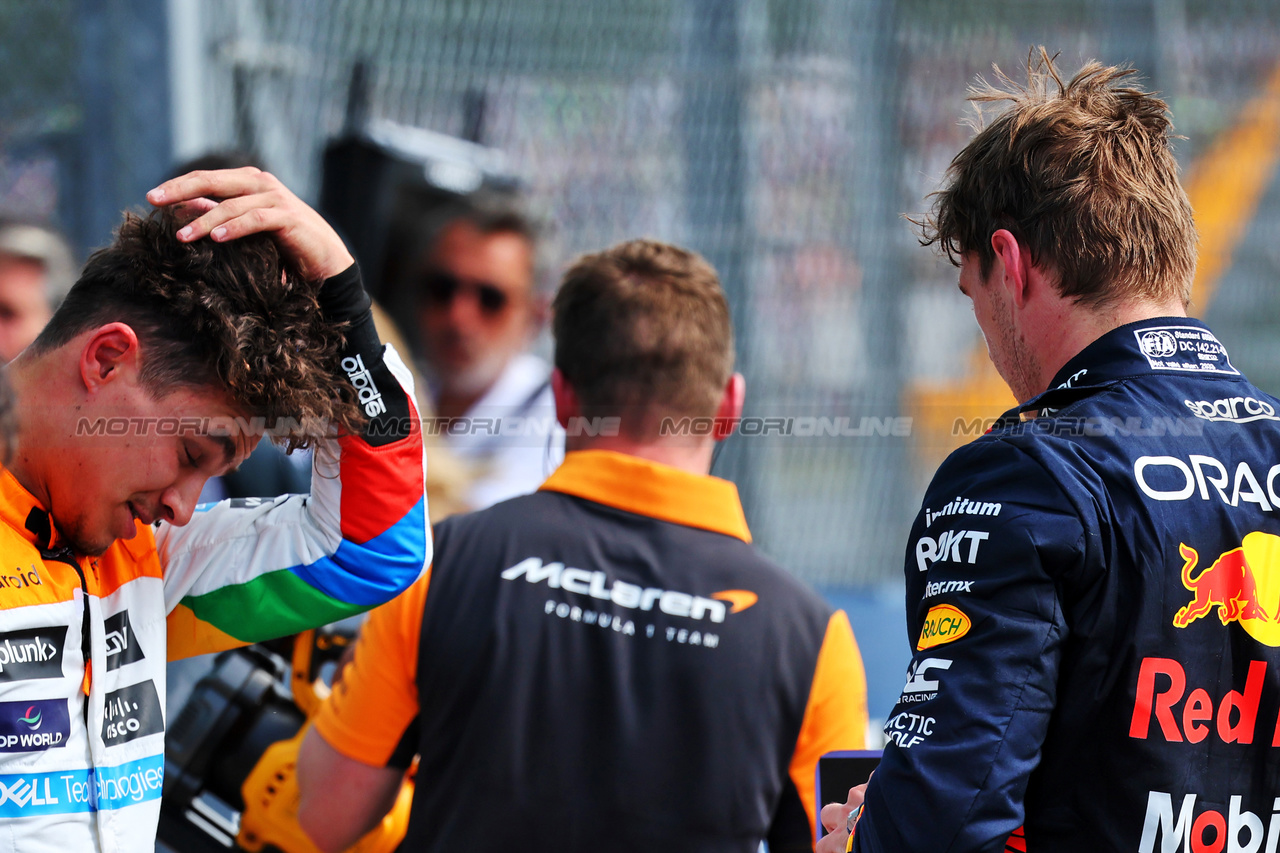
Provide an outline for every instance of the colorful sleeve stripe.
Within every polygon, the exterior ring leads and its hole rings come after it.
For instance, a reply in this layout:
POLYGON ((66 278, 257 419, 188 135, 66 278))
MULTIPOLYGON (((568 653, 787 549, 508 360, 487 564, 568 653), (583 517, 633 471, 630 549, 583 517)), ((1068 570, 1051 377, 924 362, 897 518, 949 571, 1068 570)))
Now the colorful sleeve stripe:
POLYGON ((289 570, 310 586, 333 598, 367 608, 386 602, 415 581, 421 573, 427 561, 426 521, 426 499, 421 497, 406 515, 379 535, 360 544, 343 539, 332 557, 324 557, 309 564, 294 567, 289 570))
POLYGON ((369 608, 334 598, 318 590, 288 569, 261 575, 248 583, 218 589, 206 594, 186 597, 171 616, 171 629, 175 616, 178 622, 190 622, 185 616, 178 616, 179 610, 187 609, 197 622, 206 624, 211 631, 199 625, 187 624, 188 632, 193 634, 201 652, 207 652, 296 633, 314 626, 340 620, 369 608), (219 635, 225 635, 235 641, 228 645, 222 642, 209 643, 219 639, 219 635))
POLYGON ((341 535, 344 540, 362 543, 377 537, 404 517, 422 497, 424 477, 421 434, 420 430, 394 444, 378 447, 371 446, 359 438, 347 437, 341 439, 341 494, 340 515, 341 535))

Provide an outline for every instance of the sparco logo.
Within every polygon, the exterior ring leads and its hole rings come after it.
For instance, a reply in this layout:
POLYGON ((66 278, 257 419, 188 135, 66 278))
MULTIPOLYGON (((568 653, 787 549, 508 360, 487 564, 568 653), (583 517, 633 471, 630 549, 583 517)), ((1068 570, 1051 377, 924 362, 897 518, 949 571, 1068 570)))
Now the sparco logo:
POLYGON ((56 678, 62 676, 62 659, 67 627, 57 627, 21 630, 0 634, 0 683, 32 679, 56 678))
POLYGON ((1233 853, 1258 853, 1264 849, 1269 852, 1276 850, 1280 825, 1280 797, 1274 800, 1268 828, 1257 814, 1242 809, 1242 796, 1230 796, 1226 816, 1216 809, 1205 809, 1196 814, 1196 794, 1185 794, 1175 819, 1172 794, 1166 792, 1150 791, 1139 849, 1140 853, 1218 853, 1225 849, 1233 853))
POLYGON ((1202 400, 1198 401, 1188 400, 1183 401, 1195 417, 1205 420, 1219 422, 1246 423, 1262 420, 1280 420, 1271 404, 1253 397, 1229 397, 1212 401, 1202 400))
POLYGON ((618 580, 606 587, 608 578, 605 572, 566 567, 563 563, 555 562, 544 565, 540 558, 530 557, 502 572, 501 577, 505 580, 515 580, 523 576, 528 583, 535 584, 545 581, 551 587, 613 603, 624 608, 651 611, 656 605, 658 610, 669 615, 699 619, 709 618, 713 622, 724 622, 727 614, 740 612, 754 605, 758 599, 756 594, 747 590, 726 590, 714 593, 707 597, 656 588, 648 588, 618 580))
POLYGON ((367 417, 373 418, 388 411, 375 381, 370 372, 365 366, 361 355, 357 355, 344 358, 341 363, 342 368, 348 375, 357 391, 359 402, 363 407, 367 417))
POLYGON ((153 682, 149 680, 112 692, 106 696, 102 737, 107 746, 113 746, 164 730, 163 716, 157 692, 153 682))
POLYGON ((105 620, 107 670, 112 671, 123 665, 143 660, 145 657, 130 626, 127 610, 120 612, 105 620))

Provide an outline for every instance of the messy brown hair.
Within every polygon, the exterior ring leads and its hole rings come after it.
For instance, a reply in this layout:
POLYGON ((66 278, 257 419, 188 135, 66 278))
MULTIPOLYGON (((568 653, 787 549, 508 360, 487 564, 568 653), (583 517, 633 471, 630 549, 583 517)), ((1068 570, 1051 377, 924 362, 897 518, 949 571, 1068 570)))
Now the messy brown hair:
POLYGON ((714 417, 734 365, 733 334, 727 302, 714 268, 700 254, 653 240, 634 240, 579 258, 567 272, 553 302, 554 363, 577 393, 585 418, 620 416, 620 429, 635 438, 649 437, 656 431, 659 417, 714 417))
POLYGON ((1008 102, 1009 106, 977 134, 951 162, 944 189, 934 194, 933 212, 922 221, 922 245, 937 244, 954 264, 964 252, 977 252, 984 279, 995 260, 990 238, 997 229, 1008 229, 1029 251, 1034 262, 1057 271, 1059 293, 1095 309, 1126 298, 1162 301, 1175 297, 1188 304, 1194 274, 1197 238, 1190 203, 1177 178, 1177 165, 1171 149, 1172 125, 1166 103, 1151 93, 1125 83, 1136 71, 1089 62, 1065 84, 1046 49, 1040 46, 1028 55, 1028 83, 1021 87, 996 68, 998 87, 982 81, 970 90, 969 99, 979 105, 1008 102))
MULTIPOLYGON (((317 296, 321 282, 307 282, 281 254, 272 238, 260 233, 221 244, 208 239, 182 244, 175 235, 183 220, 169 208, 142 217, 127 213, 112 243, 90 256, 80 277, 32 347, 36 354, 56 349, 86 331, 115 321, 129 325, 139 337, 141 357, 140 383, 158 399, 179 388, 220 389, 228 394, 233 406, 248 416, 265 418, 267 428, 290 419, 301 425, 337 424, 355 432, 363 422, 338 363, 344 330, 322 320, 317 296)), ((312 446, 320 435, 314 428, 294 429, 273 436, 291 449, 312 446)))

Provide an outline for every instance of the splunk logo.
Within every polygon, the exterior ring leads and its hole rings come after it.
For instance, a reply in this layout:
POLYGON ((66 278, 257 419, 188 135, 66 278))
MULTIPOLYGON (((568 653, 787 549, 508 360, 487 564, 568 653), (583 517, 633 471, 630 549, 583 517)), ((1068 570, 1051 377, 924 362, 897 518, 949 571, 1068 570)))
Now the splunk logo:
POLYGON ((1175 819, 1172 794, 1166 792, 1150 791, 1139 849, 1140 853, 1219 853, 1225 849, 1236 853, 1258 853, 1262 850, 1275 851, 1280 833, 1280 797, 1273 800, 1269 823, 1264 827, 1263 819, 1253 812, 1242 809, 1242 796, 1230 796, 1226 817, 1216 809, 1203 809, 1196 815, 1197 794, 1185 794, 1175 819))
POLYGON ((65 746, 70 732, 69 714, 66 699, 0 703, 0 752, 30 752, 65 746))
POLYGON ((20 630, 0 633, 0 683, 31 679, 55 678, 62 676, 62 660, 67 626, 20 630))
POLYGON ((726 590, 713 593, 708 597, 632 584, 617 579, 609 586, 606 572, 567 567, 561 562, 545 563, 539 558, 531 556, 501 573, 503 580, 513 581, 522 577, 530 584, 546 582, 549 587, 614 603, 620 607, 645 611, 658 610, 669 615, 719 623, 724 622, 727 614, 746 610, 757 602, 758 596, 749 590, 726 590))

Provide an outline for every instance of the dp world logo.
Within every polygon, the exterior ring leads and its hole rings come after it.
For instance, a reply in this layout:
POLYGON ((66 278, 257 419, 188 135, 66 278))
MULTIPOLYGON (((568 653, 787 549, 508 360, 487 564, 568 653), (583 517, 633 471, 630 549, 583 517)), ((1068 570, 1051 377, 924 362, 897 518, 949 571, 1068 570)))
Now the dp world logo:
POLYGON ((1152 358, 1170 358, 1178 353, 1178 343, 1173 334, 1167 331, 1157 330, 1143 333, 1139 340, 1140 348, 1145 355, 1152 358))
POLYGON ((15 752, 32 752, 64 747, 70 733, 70 722, 67 699, 55 700, 36 700, 25 702, 0 702, 0 753, 15 752))
POLYGON ((24 724, 29 730, 34 731, 40 728, 42 717, 42 713, 36 706, 32 705, 26 711, 25 715, 18 718, 18 722, 24 724))

